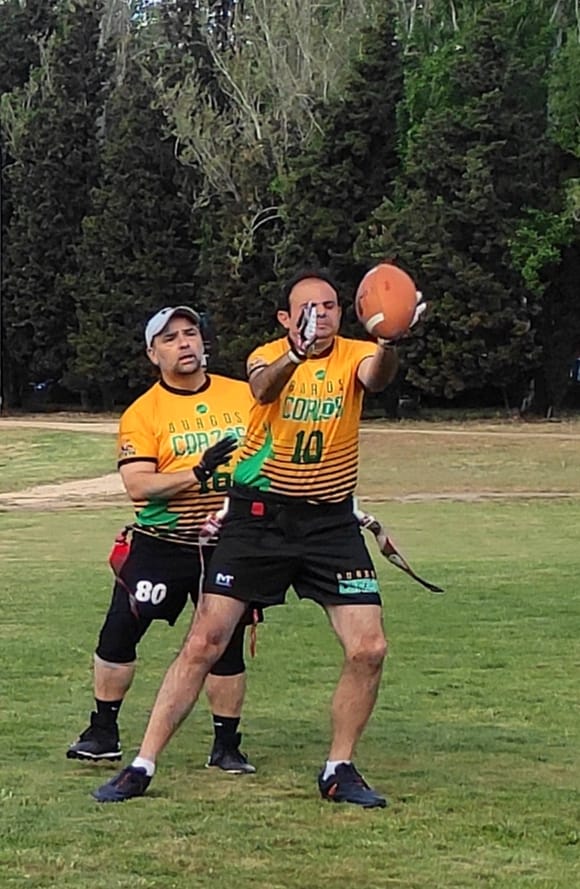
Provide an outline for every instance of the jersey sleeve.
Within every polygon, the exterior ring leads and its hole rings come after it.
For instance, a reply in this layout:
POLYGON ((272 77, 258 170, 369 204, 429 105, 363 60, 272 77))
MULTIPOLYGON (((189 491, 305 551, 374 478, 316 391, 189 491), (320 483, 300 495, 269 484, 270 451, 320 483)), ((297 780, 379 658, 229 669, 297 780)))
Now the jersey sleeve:
POLYGON ((251 376, 252 372, 260 367, 271 364, 285 352, 288 348, 287 341, 279 339, 259 346, 251 352, 247 359, 246 365, 248 376, 251 376))
POLYGON ((351 364, 353 374, 356 375, 361 364, 366 358, 372 357, 376 353, 377 347, 376 343, 372 341, 349 340, 349 357, 351 364))
POLYGON ((157 463, 158 445, 152 426, 148 423, 144 414, 139 409, 138 404, 134 404, 125 411, 120 420, 117 441, 117 463, 118 467, 131 462, 144 461, 157 463))

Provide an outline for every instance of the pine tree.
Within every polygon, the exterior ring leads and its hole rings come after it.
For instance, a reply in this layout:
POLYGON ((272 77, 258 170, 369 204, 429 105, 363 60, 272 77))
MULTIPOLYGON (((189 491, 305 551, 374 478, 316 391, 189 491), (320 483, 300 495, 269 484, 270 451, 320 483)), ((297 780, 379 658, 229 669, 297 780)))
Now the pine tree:
POLYGON ((373 4, 361 2, 351 3, 308 4, 295 0, 261 1, 247 5, 238 2, 199 4, 210 12, 204 36, 210 51, 211 80, 219 92, 204 88, 199 64, 175 83, 167 111, 181 148, 181 159, 203 173, 203 191, 197 195, 196 214, 200 222, 198 283, 201 294, 212 310, 220 343, 220 369, 233 373, 243 372, 244 357, 256 342, 275 331, 275 307, 280 275, 285 276, 284 259, 280 245, 283 232, 284 181, 290 156, 300 154, 317 124, 316 103, 341 92, 348 47, 358 44, 360 22, 369 18, 373 4))
MULTIPOLYGON (((39 64, 40 50, 54 26, 54 12, 55 2, 51 0, 30 0, 26 3, 16 0, 8 0, 0 5, 0 108, 4 105, 9 112, 11 93, 22 89, 27 82, 31 69, 39 64)), ((10 183, 5 171, 14 162, 9 150, 7 124, 0 116, 0 244, 3 252, 7 241, 8 229, 12 211, 12 199, 10 183)), ((9 371, 9 366, 3 346, 8 337, 5 333, 4 326, 5 318, 0 318, 0 377, 2 390, 4 390, 9 371)), ((4 254, 0 258, 0 302, 3 296, 4 254)), ((4 398, 5 391, 0 391, 0 401, 4 398)))

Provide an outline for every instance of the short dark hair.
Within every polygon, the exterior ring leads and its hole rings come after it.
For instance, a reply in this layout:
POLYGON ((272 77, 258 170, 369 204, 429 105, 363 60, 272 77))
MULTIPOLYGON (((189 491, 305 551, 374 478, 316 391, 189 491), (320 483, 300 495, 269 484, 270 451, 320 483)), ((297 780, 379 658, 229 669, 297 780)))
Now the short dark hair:
POLYGON ((278 300, 278 311, 290 311, 289 297, 294 287, 302 281, 311 278, 318 279, 330 285, 337 295, 337 300, 340 304, 340 297, 337 285, 328 270, 324 269, 303 269, 296 273, 284 286, 278 300))

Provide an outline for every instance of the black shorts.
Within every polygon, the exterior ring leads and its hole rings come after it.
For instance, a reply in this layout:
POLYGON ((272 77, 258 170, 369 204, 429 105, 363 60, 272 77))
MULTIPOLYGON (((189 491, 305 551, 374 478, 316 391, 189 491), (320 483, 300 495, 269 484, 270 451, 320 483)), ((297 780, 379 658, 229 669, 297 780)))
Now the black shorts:
POLYGON ((312 504, 272 498, 257 492, 233 488, 230 497, 230 507, 206 576, 205 591, 267 606, 283 604, 288 587, 293 586, 299 597, 311 599, 322 605, 381 604, 375 570, 353 510, 352 499, 336 504, 312 504))
MULTIPOLYGON (((120 605, 124 610, 131 599, 132 610, 137 610, 140 620, 147 624, 154 620, 164 620, 173 625, 183 610, 189 598, 195 604, 198 598, 202 564, 198 549, 191 546, 181 546, 135 531, 133 535, 129 554, 120 572, 120 578, 115 585, 111 606, 120 605)), ((209 564, 214 547, 203 549, 203 558, 205 565, 209 564)))
MULTIPOLYGON (((197 604, 202 568, 210 563, 214 547, 204 548, 203 563, 198 549, 161 540, 135 531, 129 554, 114 585, 111 603, 101 630, 96 652, 103 660, 115 663, 129 663, 135 660, 137 646, 153 621, 164 620, 173 626, 189 600, 197 604)), ((243 638, 245 625, 262 619, 260 607, 250 604, 246 615, 240 622, 228 647, 211 672, 217 675, 232 675, 243 670, 243 638)))

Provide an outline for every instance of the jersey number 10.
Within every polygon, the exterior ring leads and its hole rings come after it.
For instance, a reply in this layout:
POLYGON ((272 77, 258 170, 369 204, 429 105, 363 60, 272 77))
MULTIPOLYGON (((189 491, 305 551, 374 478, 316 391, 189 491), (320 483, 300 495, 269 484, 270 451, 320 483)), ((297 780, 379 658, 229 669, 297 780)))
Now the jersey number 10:
POLYGON ((303 464, 319 463, 322 457, 323 443, 323 433, 320 431, 312 431, 305 440, 306 432, 302 431, 296 434, 295 448, 291 458, 292 463, 303 464))

